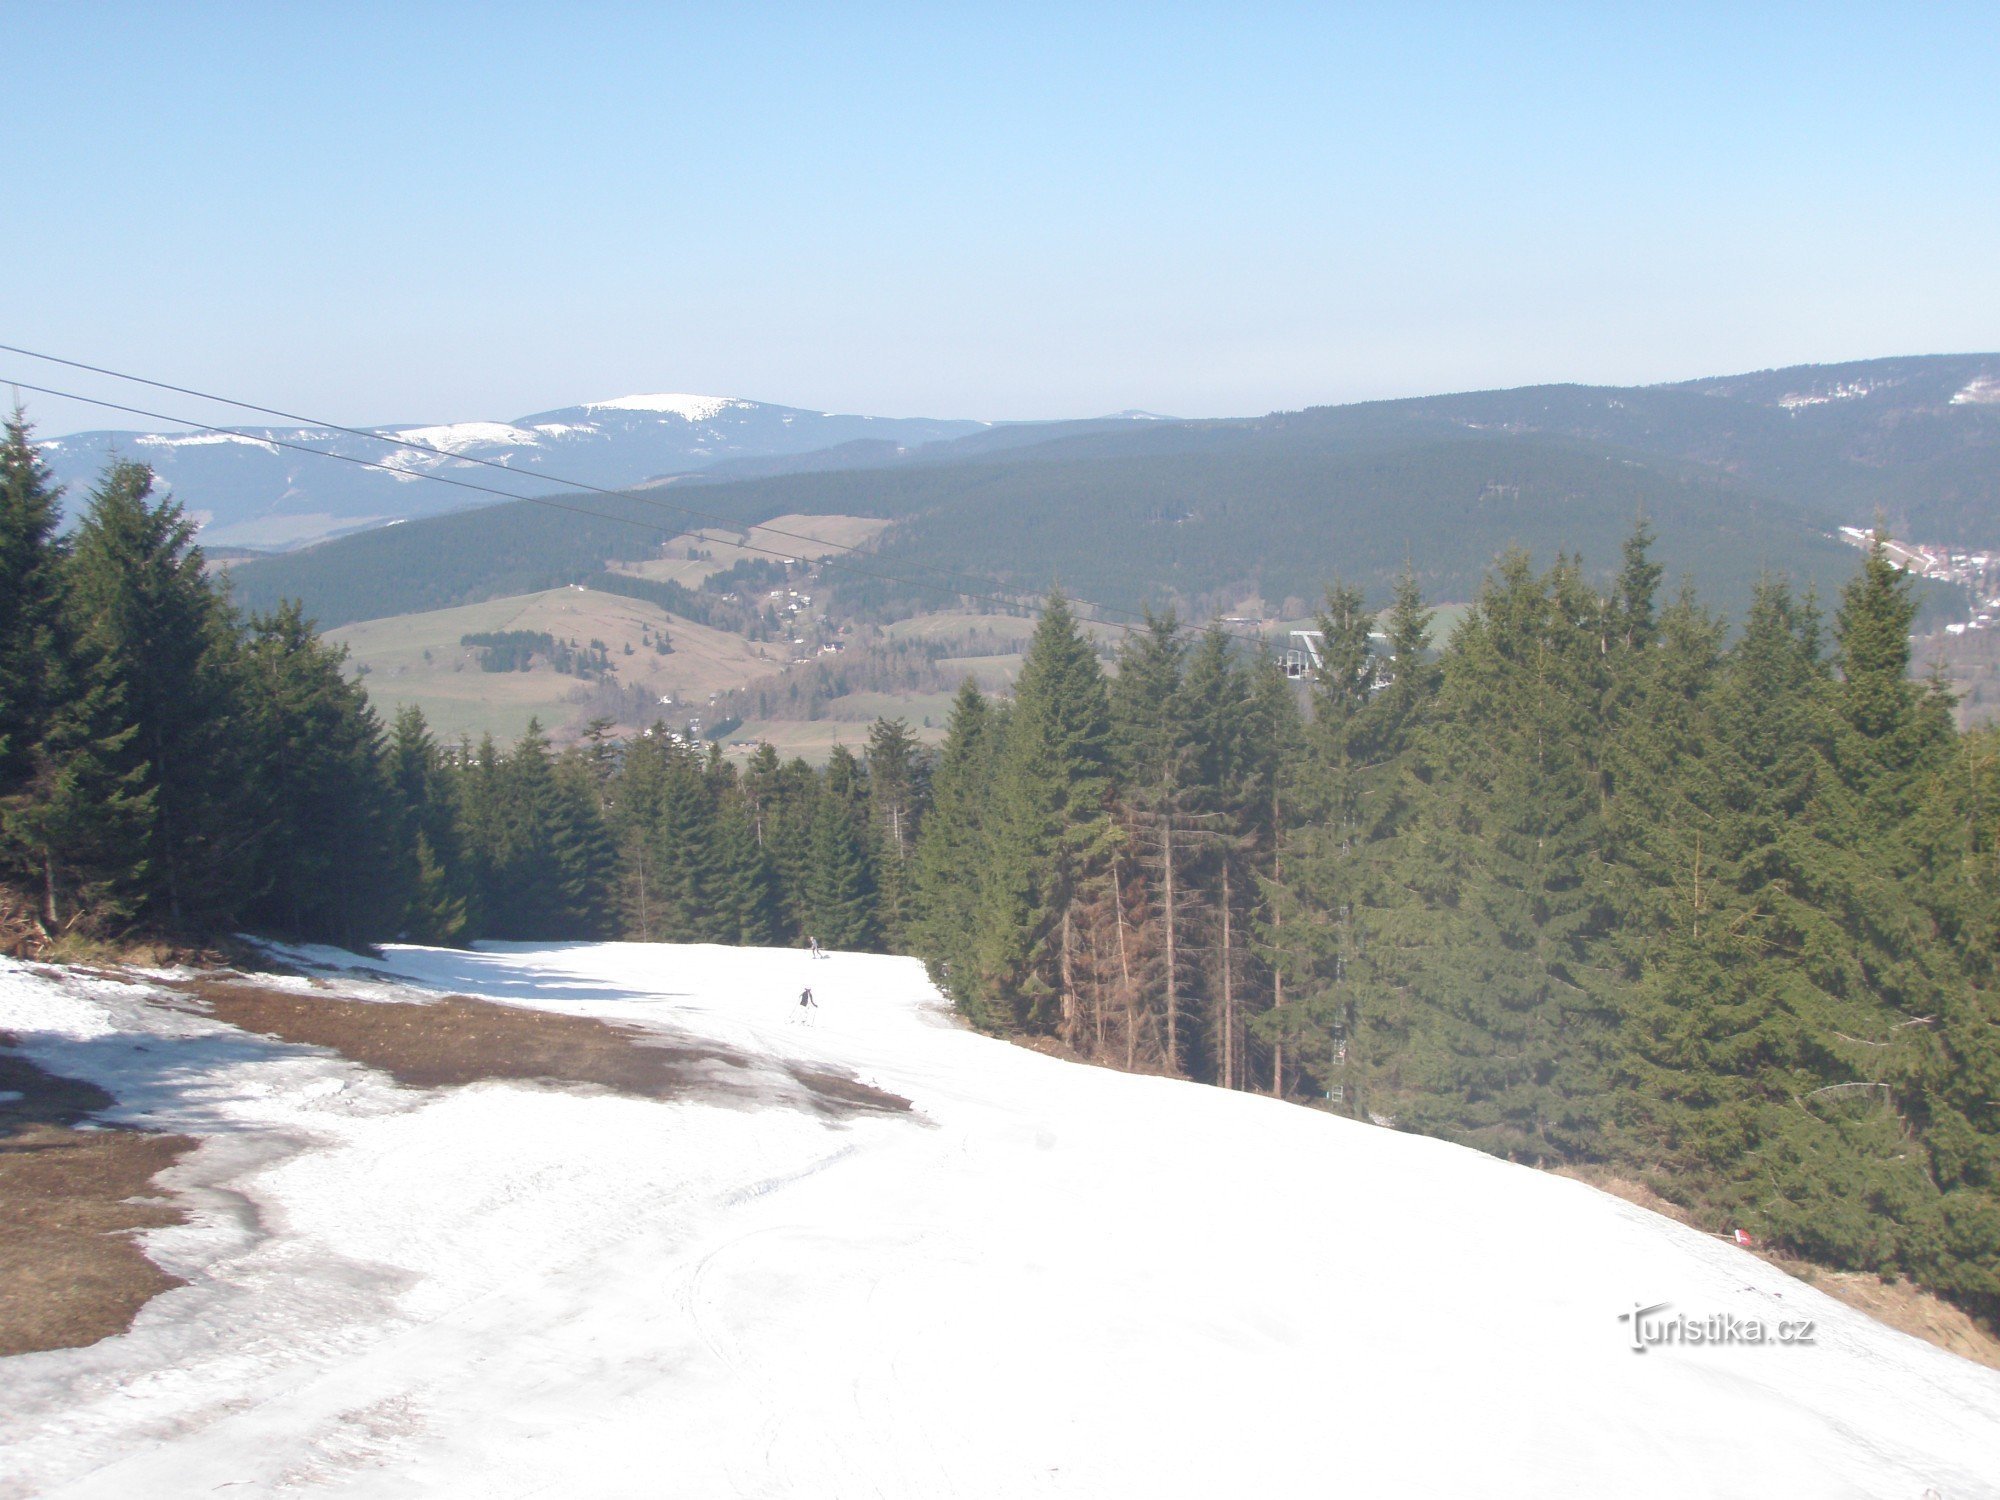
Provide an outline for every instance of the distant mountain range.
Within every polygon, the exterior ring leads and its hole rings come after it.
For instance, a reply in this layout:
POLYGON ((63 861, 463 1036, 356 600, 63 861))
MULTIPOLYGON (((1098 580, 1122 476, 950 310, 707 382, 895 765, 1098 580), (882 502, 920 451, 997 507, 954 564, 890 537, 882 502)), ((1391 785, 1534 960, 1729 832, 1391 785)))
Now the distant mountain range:
POLYGON ((497 502, 498 496, 424 481, 434 475, 534 497, 563 493, 564 481, 610 488, 752 481, 801 474, 859 474, 989 463, 1171 460, 1190 455, 1353 454, 1477 436, 1557 439, 1594 449, 1680 461, 1831 524, 1883 516, 1901 535, 1991 545, 2000 526, 2000 354, 1898 358, 1777 370, 1647 387, 1544 386, 1322 408, 1246 420, 1182 421, 1135 411, 1086 422, 1016 423, 836 415, 734 397, 638 394, 501 421, 376 427, 377 439, 317 428, 239 428, 240 434, 85 432, 43 442, 43 453, 58 477, 80 497, 112 452, 145 460, 202 525, 207 546, 284 549, 371 527, 497 502), (290 443, 384 466, 336 462, 282 446, 290 443), (474 459, 503 465, 521 478, 484 467, 474 459))
POLYGON ((146 461, 201 525, 205 545, 284 548, 397 520, 440 514, 500 498, 423 479, 433 474, 530 496, 560 493, 566 486, 531 477, 551 472, 570 482, 625 488, 658 476, 685 475, 733 461, 770 461, 861 444, 874 456, 985 431, 989 423, 838 415, 728 397, 663 394, 626 396, 513 419, 374 428, 387 442, 323 428, 238 427, 236 433, 92 431, 42 442, 41 449, 54 474, 80 499, 112 454, 146 461), (386 465, 382 469, 329 460, 282 445, 291 444, 386 465), (523 475, 518 481, 469 459, 501 464, 523 475))
POLYGON ((1831 595, 1855 560, 1833 535, 1841 525, 1883 521, 1905 539, 2000 547, 2000 354, 1883 359, 1637 388, 1552 386, 1311 409, 1240 421, 1119 418, 1070 423, 988 425, 922 442, 876 433, 815 451, 724 456, 668 488, 635 487, 629 507, 592 495, 590 509, 630 511, 624 523, 582 526, 575 516, 530 505, 423 520, 236 569, 239 596, 252 605, 298 596, 327 624, 573 581, 611 556, 642 557, 691 520, 685 507, 746 525, 793 513, 873 516, 894 522, 873 544, 868 572, 832 567, 828 576, 855 606, 893 612, 939 604, 950 595, 918 581, 943 568, 1035 593, 1056 581, 1085 598, 1124 608, 1173 598, 1200 615, 1255 598, 1274 614, 1306 607, 1336 574, 1380 596, 1408 558, 1432 599, 1467 599, 1499 550, 1518 544, 1548 560, 1558 548, 1581 552, 1594 576, 1607 579, 1636 514, 1650 519, 1670 578, 1691 574, 1716 605, 1739 612, 1759 571, 1785 570, 1831 595))

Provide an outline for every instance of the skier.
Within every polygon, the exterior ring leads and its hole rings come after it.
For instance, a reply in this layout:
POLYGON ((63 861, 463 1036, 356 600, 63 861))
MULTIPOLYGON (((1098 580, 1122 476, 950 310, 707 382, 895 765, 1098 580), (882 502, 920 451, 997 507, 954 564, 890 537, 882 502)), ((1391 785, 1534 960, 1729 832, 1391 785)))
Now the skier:
POLYGON ((800 1023, 811 1025, 811 1012, 818 1008, 811 989, 808 987, 802 990, 799 1001, 800 1011, 800 1023))
POLYGON ((824 955, 816 937, 808 934, 807 941, 809 957, 813 959, 821 959, 824 955))

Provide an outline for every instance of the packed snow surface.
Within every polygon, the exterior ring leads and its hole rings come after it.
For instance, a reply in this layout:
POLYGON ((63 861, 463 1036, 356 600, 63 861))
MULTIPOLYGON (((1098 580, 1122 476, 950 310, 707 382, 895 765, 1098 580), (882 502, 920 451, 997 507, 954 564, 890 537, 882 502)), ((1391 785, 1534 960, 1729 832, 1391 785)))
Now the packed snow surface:
POLYGON ((102 1080, 130 1119, 204 1135, 206 1143, 161 1180, 196 1207, 192 1223, 146 1236, 148 1253, 191 1283, 149 1303, 130 1332, 89 1347, 0 1361, 0 1493, 135 1497, 288 1492, 394 1496, 1232 1496, 1989 1496, 2000 1494, 2000 1376, 1874 1323, 1738 1249, 1572 1182, 1441 1143, 1240 1094, 1069 1064, 965 1032, 908 959, 706 947, 564 945, 394 950, 340 988, 376 1000, 448 993, 639 1023, 754 1057, 843 1071, 914 1101, 912 1113, 832 1119, 786 1104, 651 1099, 516 1083, 415 1090, 327 1053, 248 1035, 114 981, 0 964, 0 1022, 48 1069, 102 1080), (1624 1313, 1662 1303, 1658 1317, 1813 1324, 1812 1343, 1634 1348, 1624 1313), (809 983, 820 1005, 807 1027, 795 1001, 809 983))

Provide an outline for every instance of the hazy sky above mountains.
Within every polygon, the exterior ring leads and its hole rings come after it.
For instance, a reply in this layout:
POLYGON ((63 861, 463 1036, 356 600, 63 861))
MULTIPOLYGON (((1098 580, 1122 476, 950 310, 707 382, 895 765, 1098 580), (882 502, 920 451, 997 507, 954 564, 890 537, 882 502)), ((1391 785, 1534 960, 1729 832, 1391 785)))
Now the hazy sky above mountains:
MULTIPOLYGON (((2000 348, 2000 15, 1990 5, 1891 7, 1622 7, 1001 7, 493 6, 404 4, 301 7, 16 4, 7 8, 8 233, 0 236, 0 339, 351 422, 501 418, 633 391, 700 391, 872 414, 1028 418, 1133 408, 1203 416, 1547 380, 1645 382, 1808 361, 2000 348)), ((41 431, 154 424, 30 397, 41 431)), ((0 376, 114 396, 114 387, 0 354, 0 376)), ((177 399, 159 409, 202 419, 214 412, 177 399)))

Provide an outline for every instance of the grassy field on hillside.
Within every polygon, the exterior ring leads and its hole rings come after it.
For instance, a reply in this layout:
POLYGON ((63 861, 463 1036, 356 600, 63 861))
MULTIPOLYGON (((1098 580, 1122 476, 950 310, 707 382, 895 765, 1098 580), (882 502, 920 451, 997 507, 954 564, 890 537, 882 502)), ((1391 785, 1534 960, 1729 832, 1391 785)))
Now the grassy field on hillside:
POLYGON ((441 738, 490 731, 502 739, 517 738, 534 716, 551 729, 573 718, 579 678, 543 667, 527 672, 484 672, 475 653, 459 643, 466 633, 531 630, 586 645, 594 639, 605 642, 618 683, 693 702, 773 669, 773 661, 744 639, 679 618, 645 602, 572 586, 425 613, 357 623, 329 633, 331 641, 347 646, 378 710, 386 719, 408 702, 421 708, 441 738), (674 650, 660 656, 647 639, 665 630, 674 650))
MULTIPOLYGON (((858 756, 865 748, 871 721, 831 719, 811 720, 751 720, 728 736, 728 752, 739 759, 746 758, 759 743, 769 741, 782 758, 801 757, 813 764, 823 764, 836 745, 843 745, 858 756)), ((932 746, 941 742, 945 734, 943 719, 933 714, 934 724, 926 728, 919 717, 912 718, 904 708, 888 716, 906 718, 914 738, 932 746)))
MULTIPOLYGON (((618 686, 676 700, 659 712, 672 721, 703 712, 710 696, 760 680, 788 680, 784 645, 755 643, 672 615, 649 603, 572 586, 441 610, 352 624, 329 634, 346 647, 385 719, 407 702, 419 706, 442 739, 487 733, 508 741, 518 738, 532 717, 557 734, 587 713, 583 680, 544 666, 525 672, 482 672, 476 652, 459 644, 464 634, 536 630, 582 646, 604 641, 618 686), (650 639, 666 630, 675 650, 661 657, 650 639)), ((953 653, 940 659, 932 687, 916 691, 864 689, 818 700, 815 718, 755 717, 724 735, 731 743, 768 739, 784 754, 821 762, 837 743, 859 750, 876 718, 902 718, 922 740, 941 739, 958 682, 970 675, 989 696, 1011 694, 1035 621, 1022 617, 951 611, 902 619, 883 629, 880 640, 932 642, 953 653)), ((821 526, 825 539, 835 536, 829 521, 854 522, 839 535, 854 536, 881 523, 854 518, 785 518, 821 526)), ((1468 606, 1452 604, 1438 608, 1434 636, 1441 645, 1468 606)), ((1125 633, 1099 623, 1086 632, 1114 649, 1125 633)), ((1272 625, 1265 635, 1279 650, 1289 644, 1286 629, 1302 620, 1272 625)), ((690 569, 724 564, 719 552, 715 562, 686 563, 690 569)))
POLYGON ((708 578, 745 560, 773 560, 772 553, 816 559, 846 548, 859 546, 874 538, 891 524, 888 520, 852 516, 795 514, 776 517, 752 530, 716 526, 686 533, 664 544, 659 557, 644 561, 609 564, 611 570, 696 589, 708 578), (693 558, 686 556, 690 550, 703 555, 693 558))
POLYGON ((991 639, 995 644, 1024 645, 1033 634, 1036 622, 1032 617, 973 613, 962 611, 940 611, 901 619, 887 626, 884 632, 890 640, 938 640, 953 643, 991 639))

